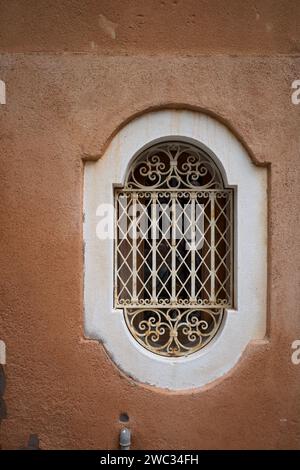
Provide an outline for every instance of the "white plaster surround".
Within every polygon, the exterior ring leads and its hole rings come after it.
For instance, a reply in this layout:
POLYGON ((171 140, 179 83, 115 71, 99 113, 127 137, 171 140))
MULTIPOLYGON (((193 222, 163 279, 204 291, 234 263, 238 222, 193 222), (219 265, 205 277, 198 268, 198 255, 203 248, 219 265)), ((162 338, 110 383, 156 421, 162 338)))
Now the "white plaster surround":
MULTIPOLYGON (((224 375, 237 363, 248 343, 253 340, 264 339, 266 331, 267 264, 267 169, 254 165, 244 147, 228 128, 210 116, 198 112, 183 110, 161 110, 146 113, 128 123, 116 134, 103 155, 98 161, 85 163, 84 184, 84 221, 85 263, 84 286, 85 334, 88 338, 101 341, 116 364, 124 373, 143 383, 172 390, 182 390, 201 387, 224 375), (147 144, 166 138, 174 138, 193 142, 208 151, 226 175, 228 185, 235 187, 235 310, 228 310, 222 327, 214 339, 203 349, 186 357, 170 358, 159 356, 143 348, 131 335, 125 323, 122 310, 115 310, 113 305, 114 241, 110 238, 100 240, 95 231, 100 219, 97 209, 100 204, 113 204, 113 185, 122 186, 129 166, 134 156, 147 144)), ((111 212, 110 216, 111 228, 115 223, 111 212)))
POLYGON ((5 365, 6 363, 6 345, 4 341, 2 340, 0 340, 0 365, 5 365))

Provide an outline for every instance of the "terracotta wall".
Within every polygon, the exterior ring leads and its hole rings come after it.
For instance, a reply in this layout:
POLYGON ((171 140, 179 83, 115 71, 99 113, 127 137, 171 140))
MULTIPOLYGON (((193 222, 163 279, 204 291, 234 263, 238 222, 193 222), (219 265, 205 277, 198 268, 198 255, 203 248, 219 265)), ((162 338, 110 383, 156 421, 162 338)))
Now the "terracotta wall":
POLYGON ((291 363, 291 342, 300 338, 299 233, 300 106, 291 103, 291 83, 300 77, 300 3, 296 0, 218 1, 214 0, 68 1, 1 0, 0 5, 0 77, 7 85, 7 104, 0 107, 1 179, 1 298, 0 337, 7 345, 6 390, 7 419, 1 423, 1 443, 4 448, 17 448, 24 445, 30 433, 39 434, 41 448, 118 448, 119 413, 128 412, 134 448, 300 448, 300 367, 291 363), (165 106, 182 107, 206 110, 228 124, 245 144, 255 162, 269 164, 269 317, 268 339, 249 346, 235 369, 216 384, 192 393, 168 393, 142 386, 122 374, 108 358, 102 345, 83 338, 82 188, 83 160, 85 155, 100 156, 112 134, 126 121, 147 109, 165 106))

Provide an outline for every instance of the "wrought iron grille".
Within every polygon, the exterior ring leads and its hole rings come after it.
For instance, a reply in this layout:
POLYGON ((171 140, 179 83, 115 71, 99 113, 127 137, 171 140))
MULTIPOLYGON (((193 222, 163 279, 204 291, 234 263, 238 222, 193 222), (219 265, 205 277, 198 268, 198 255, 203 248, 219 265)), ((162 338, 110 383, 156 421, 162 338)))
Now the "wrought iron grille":
POLYGON ((135 160, 129 172, 124 188, 115 190, 116 211, 115 256, 115 306, 123 309, 128 328, 138 342, 151 351, 161 355, 176 356, 191 354, 206 345, 215 335, 221 325, 225 308, 232 307, 233 283, 232 215, 233 207, 233 194, 231 189, 225 188, 219 169, 208 155, 193 145, 179 142, 167 142, 148 148, 135 160))

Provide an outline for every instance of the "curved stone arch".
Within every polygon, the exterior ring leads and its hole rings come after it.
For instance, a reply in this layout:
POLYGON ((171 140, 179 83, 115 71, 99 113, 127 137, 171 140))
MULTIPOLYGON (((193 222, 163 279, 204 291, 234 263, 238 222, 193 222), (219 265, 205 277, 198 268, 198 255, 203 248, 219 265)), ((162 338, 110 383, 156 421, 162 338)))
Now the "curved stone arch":
MULTIPOLYGON (((194 111, 165 109, 146 113, 130 121, 115 134, 100 160, 86 163, 85 169, 84 200, 85 278, 84 283, 85 331, 88 338, 102 341, 109 354, 124 373, 143 383, 172 390, 185 390, 203 386, 225 375, 238 361, 250 341, 264 338, 266 329, 267 269, 267 168, 255 166, 244 147, 228 128, 219 121, 206 114, 194 111), (192 355, 175 359, 155 355, 146 350, 135 341, 126 327, 122 311, 113 309, 113 239, 99 240, 95 234, 98 220, 97 209, 100 204, 113 204, 113 186, 122 186, 130 164, 143 147, 167 137, 194 142, 212 155, 225 175, 229 186, 236 188, 236 234, 235 259, 236 263, 235 310, 229 310, 221 332, 207 347, 192 355)), ((113 228, 113 211, 108 217, 113 228)))

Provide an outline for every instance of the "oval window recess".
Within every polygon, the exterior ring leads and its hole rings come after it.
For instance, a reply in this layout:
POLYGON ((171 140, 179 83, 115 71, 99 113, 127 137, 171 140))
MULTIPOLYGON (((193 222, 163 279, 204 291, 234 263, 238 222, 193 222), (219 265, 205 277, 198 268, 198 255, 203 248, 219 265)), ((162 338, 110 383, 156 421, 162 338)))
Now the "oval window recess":
MULTIPOLYGON (((265 241, 267 237, 267 169, 254 165, 245 149, 229 129, 212 117, 201 113, 183 110, 162 110, 144 114, 127 123, 114 137, 101 158, 95 162, 86 162, 84 172, 84 239, 85 245, 84 270, 85 333, 87 337, 101 341, 116 364, 124 373, 142 383, 171 390, 187 390, 204 386, 225 375, 238 361, 250 341, 264 338, 266 329, 267 249, 265 241), (224 315, 216 333, 206 345, 188 354, 159 354, 153 350, 153 341, 146 349, 145 341, 131 330, 137 326, 129 323, 133 302, 137 302, 133 309, 140 308, 145 312, 149 300, 153 301, 152 282, 146 285, 149 293, 140 297, 129 288, 129 293, 120 295, 115 283, 116 256, 114 239, 115 219, 114 203, 115 193, 126 187, 128 176, 139 155, 145 157, 144 150, 171 141, 197 148, 216 166, 224 187, 215 190, 230 189, 234 195, 231 208, 234 230, 231 257, 230 272, 235 274, 230 281, 232 287, 225 289, 219 299, 224 315), (107 227, 105 235, 99 238, 99 224, 107 227)), ((205 287, 208 292, 197 298, 197 309, 206 309, 205 301, 211 297, 211 284, 207 282, 205 287)), ((171 282, 159 300, 174 301, 174 286, 171 282)), ((227 277, 216 272, 219 285, 214 287, 215 295, 227 277)), ((185 302, 192 292, 190 284, 185 292, 176 299, 185 302)), ((223 219, 219 244, 225 249, 222 228, 228 223, 223 219)), ((176 188, 178 181, 170 178, 169 192, 176 188)), ((129 280, 132 275, 130 262, 127 267, 129 280)), ((162 174, 164 170, 160 167, 156 173, 162 174)), ((193 321, 201 321, 199 314, 193 321)), ((181 341, 183 348, 188 344, 181 341)), ((191 304, 187 303, 187 308, 192 308, 191 304)), ((181 284, 184 278, 178 277, 181 284)), ((206 221, 209 212, 204 215, 206 221)), ((218 255, 215 251, 215 263, 218 255)))

